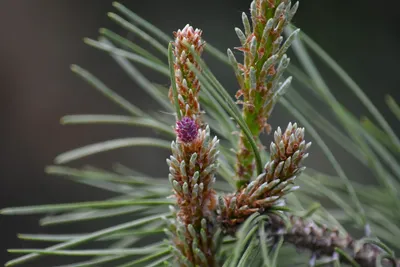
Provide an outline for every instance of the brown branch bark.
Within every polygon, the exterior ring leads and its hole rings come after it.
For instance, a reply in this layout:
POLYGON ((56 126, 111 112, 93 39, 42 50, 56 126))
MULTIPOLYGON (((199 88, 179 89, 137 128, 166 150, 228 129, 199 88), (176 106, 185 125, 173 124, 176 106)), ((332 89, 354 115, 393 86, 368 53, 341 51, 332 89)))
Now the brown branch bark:
MULTIPOLYGON (((373 244, 367 243, 359 245, 358 241, 349 236, 341 236, 338 231, 332 230, 319 226, 312 221, 293 216, 290 217, 291 226, 287 229, 284 221, 279 215, 271 214, 268 230, 270 236, 282 236, 285 242, 293 245, 300 250, 306 250, 310 252, 318 258, 325 257, 333 257, 336 253, 335 249, 338 248, 346 253, 352 260, 360 265, 360 267, 376 267, 380 266, 389 267, 400 267, 400 259, 392 260, 384 258, 381 261, 381 266, 378 262, 379 258, 385 254, 384 250, 373 244)), ((345 257, 339 255, 339 260, 343 263, 350 263, 345 257)))

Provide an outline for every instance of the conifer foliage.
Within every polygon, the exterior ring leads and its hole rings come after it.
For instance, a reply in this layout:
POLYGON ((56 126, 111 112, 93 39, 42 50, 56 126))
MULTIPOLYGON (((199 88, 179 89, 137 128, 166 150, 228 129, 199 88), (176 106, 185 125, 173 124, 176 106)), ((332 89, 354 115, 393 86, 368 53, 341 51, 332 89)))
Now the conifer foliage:
MULTIPOLYGON (((399 160, 400 142, 398 136, 358 85, 323 49, 290 22, 300 5, 289 0, 255 0, 250 3, 250 13, 242 13, 243 29, 235 28, 240 44, 225 55, 203 39, 203 32, 188 25, 173 33, 166 34, 121 4, 112 3, 117 12, 107 14, 111 20, 145 41, 148 47, 142 47, 107 29, 101 29, 98 40, 85 38, 87 44, 109 54, 128 76, 157 102, 165 113, 146 112, 124 98, 82 67, 72 65, 72 71, 123 110, 127 115, 106 114, 67 115, 60 120, 64 124, 120 124, 151 128, 162 134, 163 138, 133 137, 109 140, 74 149, 61 154, 55 159, 56 165, 47 167, 47 173, 71 178, 75 181, 113 192, 116 197, 98 201, 6 208, 0 211, 2 215, 46 214, 40 221, 43 226, 99 220, 115 216, 136 215, 134 219, 89 233, 65 234, 19 234, 18 239, 55 243, 43 249, 10 249, 9 253, 24 254, 8 262, 6 266, 29 265, 43 256, 86 256, 85 260, 60 266, 80 267, 85 266, 180 266, 185 267, 216 266, 308 266, 399 267, 400 262, 394 253, 400 250, 400 167, 399 160), (166 169, 166 177, 157 178, 146 175, 116 163, 111 172, 88 166, 80 169, 67 167, 63 164, 98 153, 120 148, 137 146, 165 149, 171 153, 166 164, 155 162, 166 169), (307 51, 312 51, 342 80, 368 110, 372 119, 358 120, 337 100, 307 51), (359 184, 346 174, 324 138, 329 138, 375 175, 376 185, 359 184), (230 95, 201 57, 204 52, 218 59, 237 81, 239 89, 235 95, 230 95), (290 122, 284 130, 269 124, 268 120, 277 104, 284 106, 298 122, 290 122), (313 146, 320 149, 335 171, 333 176, 303 165, 313 161, 313 146), (140 72, 136 65, 149 68, 165 77, 171 84, 167 87, 155 84, 140 72), (328 120, 311 105, 306 94, 312 94, 325 105, 334 121, 328 120), (292 47, 300 66, 291 65, 286 52, 292 47), (302 92, 291 83, 297 79, 308 91, 302 92), (267 135, 272 141, 266 150, 261 140, 267 135), (355 236, 345 228, 359 230, 355 236), (322 199, 329 209, 319 204, 322 199)), ((399 120, 400 108, 393 97, 387 96, 388 107, 399 120)))

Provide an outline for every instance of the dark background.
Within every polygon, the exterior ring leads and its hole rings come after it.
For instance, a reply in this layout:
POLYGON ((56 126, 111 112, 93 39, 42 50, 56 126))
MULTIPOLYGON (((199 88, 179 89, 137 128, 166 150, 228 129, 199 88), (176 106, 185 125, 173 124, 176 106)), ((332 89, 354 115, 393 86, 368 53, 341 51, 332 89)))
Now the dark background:
MULTIPOLYGON (((107 55, 83 44, 82 37, 97 37, 97 28, 108 27, 123 35, 127 34, 107 18, 106 13, 113 10, 110 0, 0 0, 0 147, 1 151, 0 176, 0 207, 103 199, 109 195, 102 191, 76 184, 58 177, 46 176, 43 171, 45 166, 51 164, 55 156, 64 151, 83 145, 113 138, 148 135, 149 131, 118 126, 60 126, 59 119, 62 115, 84 113, 123 114, 120 110, 69 71, 69 64, 76 63, 90 70, 112 88, 131 101, 146 109, 156 108, 151 101, 116 65, 107 55)), ((396 122, 384 103, 384 95, 388 93, 399 100, 398 86, 400 82, 398 71, 400 36, 398 24, 400 17, 397 1, 355 0, 302 0, 294 22, 330 53, 352 76, 387 117, 393 126, 396 122)), ((240 0, 171 0, 135 1, 121 1, 137 13, 165 31, 170 32, 189 23, 203 30, 205 39, 222 49, 239 45, 233 27, 241 27, 241 11, 247 11, 250 1, 240 0)), ((166 175, 165 159, 168 153, 164 152, 155 154, 146 149, 139 150, 132 148, 88 158, 74 165, 79 166, 88 163, 107 168, 114 162, 119 162, 154 175, 166 175)), ((0 263, 11 259, 5 252, 6 248, 30 247, 29 244, 17 240, 16 233, 53 231, 53 229, 41 229, 37 223, 37 217, 0 217, 0 263)), ((332 74, 326 74, 326 78, 337 97, 344 102, 358 117, 366 112, 349 91, 332 74)), ((226 86, 233 91, 237 89, 230 70, 219 68, 212 59, 210 63, 226 86)), ((285 126, 292 117, 278 107, 272 119, 273 128, 279 125, 285 126)), ((329 171, 327 162, 314 156, 313 165, 329 171)), ((88 225, 77 225, 77 231, 89 230, 88 225)), ((352 168, 349 172, 356 175, 359 170, 352 168)), ((32 263, 28 266, 42 266, 32 263)), ((343 160, 345 165, 351 164, 343 160)), ((168 84, 166 80, 159 81, 168 84)))

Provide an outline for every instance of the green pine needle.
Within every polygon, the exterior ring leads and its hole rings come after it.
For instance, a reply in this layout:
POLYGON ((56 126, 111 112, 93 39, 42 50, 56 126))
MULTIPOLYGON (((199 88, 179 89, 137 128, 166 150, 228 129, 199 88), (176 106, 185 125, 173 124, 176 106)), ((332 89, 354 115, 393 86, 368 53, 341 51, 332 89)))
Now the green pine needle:
POLYGON ((140 146, 164 148, 165 149, 170 149, 170 142, 165 141, 160 139, 150 138, 142 138, 135 137, 131 138, 125 138, 110 140, 102 142, 89 145, 69 151, 65 152, 61 154, 55 158, 55 163, 59 164, 63 164, 85 157, 95 154, 116 149, 128 147, 135 147, 140 146))

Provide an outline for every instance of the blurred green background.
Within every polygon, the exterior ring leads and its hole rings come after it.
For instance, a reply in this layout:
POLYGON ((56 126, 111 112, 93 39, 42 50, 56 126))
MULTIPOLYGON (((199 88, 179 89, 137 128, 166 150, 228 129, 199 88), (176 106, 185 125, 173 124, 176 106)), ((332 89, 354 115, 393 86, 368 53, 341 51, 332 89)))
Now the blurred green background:
MULTIPOLYGON (((51 164, 55 156, 64 151, 83 145, 113 138, 132 136, 144 136, 155 134, 148 130, 118 126, 60 126, 59 119, 62 115, 84 113, 123 113, 117 108, 69 71, 69 64, 75 63, 87 68, 120 94, 145 109, 158 110, 156 105, 116 65, 108 55, 84 45, 81 37, 97 38, 97 28, 106 27, 135 41, 135 37, 130 35, 107 19, 106 13, 113 10, 110 0, 0 0, 0 88, 1 130, 0 207, 105 199, 111 195, 58 177, 46 176, 43 170, 45 166, 51 164)), ((398 23, 400 15, 397 1, 355 0, 303 0, 293 22, 308 34, 334 57, 365 91, 398 132, 399 126, 385 105, 384 94, 392 94, 399 102, 400 96, 398 88, 400 81, 398 62, 400 58, 400 28, 398 23)), ((171 32, 189 23, 204 30, 204 39, 223 50, 240 45, 233 28, 241 26, 241 11, 248 11, 250 1, 244 0, 152 0, 145 1, 129 0, 122 3, 166 32, 171 32)), ((168 153, 164 151, 156 153, 149 149, 132 149, 121 150, 91 157, 71 165, 78 166, 90 164, 110 169, 112 163, 119 162, 156 176, 166 175, 167 170, 165 162, 168 153)), ((90 222, 72 226, 43 229, 38 226, 37 217, 0 217, 0 262, 4 262, 11 258, 4 250, 8 247, 30 247, 29 243, 16 240, 16 233, 70 231, 74 229, 80 232, 90 231, 90 222)), ((357 100, 330 71, 317 61, 321 71, 336 95, 357 117, 367 113, 357 100)), ((235 92, 237 87, 231 70, 212 59, 207 58, 210 65, 227 88, 235 92)), ((359 169, 343 151, 334 149, 350 176, 368 180, 368 172, 359 169)), ((316 147, 308 162, 311 166, 329 173, 332 169, 316 147)), ((286 125, 293 118, 281 108, 277 108, 270 122, 273 128, 286 125)), ((149 78, 166 85, 168 81, 143 69, 149 78)), ((96 223, 96 228, 106 225, 108 221, 103 224, 96 223)), ((320 111, 324 113, 324 106, 319 106, 320 111)), ((31 266, 44 266, 32 262, 31 266)))

